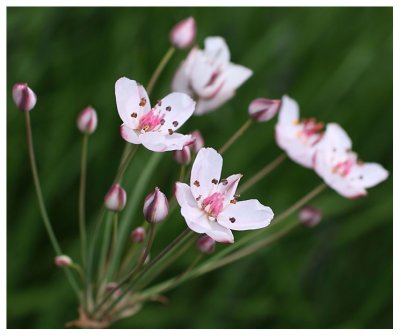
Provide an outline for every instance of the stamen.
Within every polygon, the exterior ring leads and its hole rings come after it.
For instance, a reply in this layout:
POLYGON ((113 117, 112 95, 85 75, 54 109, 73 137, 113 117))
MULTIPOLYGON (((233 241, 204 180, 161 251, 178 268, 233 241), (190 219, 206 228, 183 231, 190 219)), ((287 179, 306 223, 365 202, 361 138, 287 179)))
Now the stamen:
POLYGON ((219 182, 222 183, 224 186, 228 184, 228 180, 227 179, 223 179, 219 182))
POLYGON ((172 129, 168 129, 169 136, 170 135, 172 135, 174 133, 172 129))
POLYGON ((173 123, 172 123, 174 127, 177 127, 178 126, 178 122, 177 121, 173 121, 173 123))
POLYGON ((160 125, 164 125, 165 124, 165 120, 163 119, 160 120, 160 125))
POLYGON ((137 113, 133 112, 131 115, 132 116, 130 117, 137 118, 137 113))
POLYGON ((160 100, 158 100, 157 103, 158 106, 161 106, 162 105, 162 101, 160 100))
POLYGON ((141 98, 139 105, 139 106, 144 107, 146 104, 146 99, 145 98, 141 98))
POLYGON ((193 184, 197 187, 200 187, 200 184, 198 180, 195 180, 193 184))
POLYGON ((233 217, 230 217, 229 219, 231 223, 233 223, 237 220, 233 217))
POLYGON ((218 180, 214 178, 214 180, 213 178, 211 182, 214 184, 218 184, 218 180))
POLYGON ((199 201, 201 199, 202 195, 200 195, 194 199, 196 199, 196 201, 199 201))
POLYGON ((166 109, 166 111, 169 111, 167 112, 171 111, 171 106, 167 106, 166 109))
POLYGON ((234 198, 239 198, 240 196, 240 194, 236 194, 235 193, 234 198))
POLYGON ((231 204, 236 204, 237 202, 237 200, 235 199, 233 199, 231 200, 230 201, 231 204))

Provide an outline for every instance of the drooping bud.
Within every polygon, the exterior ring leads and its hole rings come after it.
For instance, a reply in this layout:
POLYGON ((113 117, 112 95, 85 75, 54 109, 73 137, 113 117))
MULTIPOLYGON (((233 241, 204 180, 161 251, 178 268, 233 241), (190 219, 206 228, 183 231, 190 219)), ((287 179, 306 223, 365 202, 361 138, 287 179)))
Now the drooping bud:
POLYGON ((281 101, 279 100, 274 100, 263 98, 257 98, 250 103, 248 110, 250 117, 254 120, 258 122, 264 122, 268 121, 274 117, 280 109, 281 101))
POLYGON ((180 49, 184 49, 189 47, 193 42, 195 38, 196 34, 196 23, 193 17, 190 17, 181 21, 174 26, 170 33, 170 40, 173 46, 180 49))
POLYGON ((37 99, 36 95, 26 83, 16 83, 13 87, 12 93, 13 97, 13 99, 18 109, 22 110, 20 111, 28 112, 33 109, 36 103, 37 99))
POLYGON ((146 236, 146 232, 144 228, 142 227, 138 227, 132 231, 130 236, 132 241, 136 243, 142 243, 144 240, 146 236))
POLYGON ((304 206, 299 212, 298 218, 300 223, 309 228, 316 226, 321 220, 322 218, 322 211, 316 208, 309 206, 304 206))
POLYGON ((126 202, 126 198, 127 198, 125 190, 118 184, 116 184, 112 186, 108 192, 105 197, 105 207, 110 210, 113 211, 120 211, 124 209, 126 202))
POLYGON ((207 235, 202 235, 198 240, 196 245, 198 250, 202 253, 207 255, 213 253, 215 248, 215 240, 210 237, 207 235))
POLYGON ((97 114, 94 108, 90 106, 88 106, 80 113, 77 119, 77 126, 80 131, 85 134, 91 134, 96 130, 97 124, 97 114))
POLYGON ((146 197, 143 210, 144 216, 147 221, 152 224, 156 224, 162 221, 167 217, 169 210, 169 204, 165 194, 160 191, 159 188, 155 188, 155 190, 146 197))
POLYGON ((55 257, 54 261, 56 265, 56 266, 61 267, 69 267, 72 263, 72 261, 70 257, 66 255, 60 255, 55 257))
POLYGON ((190 146, 194 153, 197 153, 200 149, 204 147, 204 140, 200 132, 201 131, 196 130, 191 133, 192 137, 194 140, 193 144, 190 146))
POLYGON ((191 161, 191 155, 190 148, 189 146, 185 146, 181 149, 183 150, 179 150, 173 151, 173 157, 179 164, 184 165, 188 165, 191 161))

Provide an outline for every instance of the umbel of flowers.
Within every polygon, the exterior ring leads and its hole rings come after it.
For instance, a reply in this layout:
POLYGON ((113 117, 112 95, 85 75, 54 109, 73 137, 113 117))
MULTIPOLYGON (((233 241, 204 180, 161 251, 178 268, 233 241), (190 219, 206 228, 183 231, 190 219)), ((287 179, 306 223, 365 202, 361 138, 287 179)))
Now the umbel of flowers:
POLYGON ((298 212, 298 224, 311 228, 323 221, 323 211, 307 204, 328 186, 347 198, 355 198, 367 195, 367 190, 388 178, 388 173, 380 164, 362 162, 352 150, 352 142, 346 132, 336 123, 325 124, 312 118, 300 118, 298 102, 286 95, 279 99, 257 98, 250 102, 248 109, 249 119, 217 150, 202 135, 200 130, 184 133, 179 132, 189 118, 214 111, 232 98, 253 73, 249 68, 232 62, 228 46, 223 37, 206 37, 203 50, 196 46, 192 48, 177 70, 172 81, 173 92, 151 104, 149 95, 159 76, 176 49, 184 49, 193 45, 196 37, 196 21, 191 17, 177 23, 170 33, 171 47, 152 76, 146 89, 135 80, 122 77, 115 82, 116 109, 121 120, 120 133, 125 145, 116 175, 100 206, 102 216, 87 230, 85 209, 88 142, 97 128, 98 116, 95 109, 89 106, 78 115, 77 126, 82 136, 81 173, 79 196, 79 230, 81 246, 81 260, 74 261, 64 253, 58 241, 45 206, 34 153, 30 114, 37 101, 36 93, 25 83, 15 83, 12 92, 14 103, 25 115, 30 162, 41 215, 54 250, 54 264, 65 270, 69 282, 79 301, 79 315, 76 320, 69 322, 68 326, 96 328, 104 328, 119 319, 135 315, 147 301, 163 301, 162 294, 184 282, 247 256, 271 244, 280 237, 291 232, 285 228, 270 237, 267 227, 272 224, 278 227, 290 214, 298 212), (283 162, 286 156, 303 167, 314 170, 324 182, 312 190, 277 217, 267 204, 273 203, 273 199, 242 199, 241 195, 283 162), (276 143, 285 152, 238 186, 244 175, 223 173, 223 155, 254 122, 271 122, 276 115, 275 134, 266 134, 266 141, 275 135, 276 143), (178 178, 162 182, 168 188, 175 190, 169 197, 157 186, 153 191, 146 190, 147 179, 152 176, 162 152, 173 152, 169 157, 172 167, 181 166, 178 178), (178 257, 189 252, 191 247, 195 247, 196 255, 192 263, 180 273, 168 280, 154 284, 159 274, 178 257), (138 149, 157 153, 147 163, 135 161, 143 173, 132 181, 123 181, 124 175, 138 149), (183 231, 167 245, 158 250, 153 247, 159 227, 181 226, 183 231), (181 222, 171 221, 169 217, 176 209, 180 210, 181 222), (244 235, 236 242, 232 231, 244 231, 255 230, 244 235), (141 201, 143 205, 143 212, 138 211, 141 201))

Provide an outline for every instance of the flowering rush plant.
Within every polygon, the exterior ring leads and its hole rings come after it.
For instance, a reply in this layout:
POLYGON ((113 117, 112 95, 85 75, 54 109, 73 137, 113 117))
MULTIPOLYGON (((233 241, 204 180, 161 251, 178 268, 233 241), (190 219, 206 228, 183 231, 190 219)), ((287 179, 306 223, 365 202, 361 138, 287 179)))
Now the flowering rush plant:
POLYGON ((74 260, 63 252, 46 209, 36 164, 30 119, 37 102, 36 93, 25 83, 16 83, 12 90, 14 103, 25 115, 29 158, 40 211, 54 251, 54 264, 65 271, 66 277, 76 295, 79 314, 75 320, 66 323, 68 327, 105 328, 117 320, 135 315, 149 301, 164 302, 167 291, 189 280, 233 262, 262 249, 290 232, 299 225, 312 228, 322 220, 322 211, 308 204, 328 186, 343 197, 350 199, 367 196, 367 189, 383 182, 389 174, 380 164, 361 161, 353 150, 350 137, 339 124, 301 118, 298 103, 286 94, 280 99, 256 98, 248 105, 248 120, 218 149, 205 142, 199 129, 186 134, 179 130, 189 118, 201 118, 202 114, 214 112, 233 97, 253 74, 246 66, 232 63, 228 45, 222 36, 205 38, 204 49, 194 46, 196 35, 196 22, 191 16, 173 27, 169 36, 171 45, 145 88, 133 78, 122 77, 115 81, 116 109, 121 120, 120 137, 126 144, 114 179, 105 193, 97 220, 87 226, 85 208, 88 141, 98 126, 98 115, 92 106, 84 108, 77 118, 77 127, 82 134, 81 175, 78 201, 80 244, 80 259, 74 260), (287 158, 316 173, 323 181, 283 212, 275 215, 268 199, 252 199, 248 190, 284 162, 287 158), (283 152, 250 178, 244 178, 240 173, 223 171, 223 155, 255 123, 275 122, 275 141, 283 152), (145 181, 155 170, 163 152, 169 152, 172 164, 179 164, 181 168, 176 180, 168 182, 175 192, 169 196, 155 185, 147 191, 145 181), (151 93, 159 77, 176 50, 183 50, 192 47, 186 58, 181 64, 171 82, 172 91, 159 100, 152 98, 151 93), (160 251, 154 252, 153 244, 162 225, 180 225, 183 231, 160 251), (168 279, 160 278, 165 269, 191 248, 197 249, 197 256, 179 273, 168 279), (140 166, 144 175, 130 182, 124 182, 123 178, 132 163, 140 166), (150 151, 155 153, 147 163, 134 161, 136 150, 150 151), (139 206, 143 225, 132 227, 132 215, 139 206), (169 222, 170 215, 179 210, 182 219, 180 223, 169 222), (286 226, 284 222, 292 215, 297 215, 297 221, 286 226), (236 241, 234 231, 251 231, 244 234, 236 241), (269 226, 277 227, 271 233, 269 226))

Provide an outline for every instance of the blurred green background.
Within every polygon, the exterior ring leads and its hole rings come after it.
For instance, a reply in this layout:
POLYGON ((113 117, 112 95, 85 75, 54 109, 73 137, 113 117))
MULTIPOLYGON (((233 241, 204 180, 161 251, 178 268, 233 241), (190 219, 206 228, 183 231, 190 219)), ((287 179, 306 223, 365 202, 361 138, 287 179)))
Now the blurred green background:
MULTIPOLYGON (((90 103, 96 108, 99 118, 98 130, 90 139, 87 211, 89 220, 94 217, 114 176, 124 144, 119 135, 120 120, 115 108, 114 83, 120 76, 127 76, 145 84, 169 46, 168 32, 177 21, 193 14, 198 24, 198 42, 202 47, 205 36, 219 35, 225 38, 230 48, 233 61, 251 68, 255 74, 238 91, 236 96, 216 112, 190 120, 184 127, 185 131, 200 129, 208 146, 219 147, 247 118, 247 105, 256 97, 278 98, 287 92, 300 102, 302 115, 342 124, 352 137, 354 148, 365 161, 379 162, 392 172, 392 8, 7 8, 7 85, 8 89, 7 116, 7 252, 8 328, 59 328, 77 316, 75 298, 62 272, 53 266, 53 252, 40 218, 28 162, 23 115, 14 106, 11 97, 11 86, 18 81, 28 82, 38 96, 38 103, 31 115, 39 171, 50 216, 62 246, 71 257, 79 261, 77 205, 81 137, 75 126, 77 113, 90 103)), ((167 293, 170 304, 149 303, 136 316, 116 323, 115 328, 392 328, 392 176, 387 181, 370 190, 367 198, 348 201, 329 189, 310 204, 322 208, 326 216, 316 229, 297 228, 292 234, 259 253, 187 283, 167 293)), ((246 193, 245 198, 258 198, 278 214, 319 183, 319 178, 311 171, 286 161, 280 168, 246 193)), ((224 175, 240 172, 249 177, 280 153, 273 136, 274 121, 255 125, 224 157, 224 175)), ((166 152, 156 174, 148 184, 148 192, 157 185, 170 194, 179 167, 166 152)), ((168 93, 173 73, 187 52, 179 50, 161 77, 151 98, 154 102, 168 93)), ((177 215, 162 228, 155 242, 158 250, 185 227, 183 220, 177 215)), ((142 148, 133 161, 124 184, 128 191, 132 188, 150 153, 142 148)), ((194 248, 169 271, 169 275, 177 274, 196 254, 194 248)), ((143 222, 140 208, 131 227, 143 222)))

